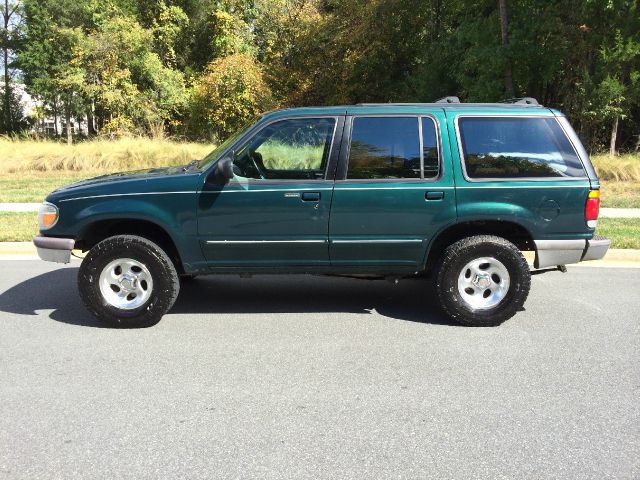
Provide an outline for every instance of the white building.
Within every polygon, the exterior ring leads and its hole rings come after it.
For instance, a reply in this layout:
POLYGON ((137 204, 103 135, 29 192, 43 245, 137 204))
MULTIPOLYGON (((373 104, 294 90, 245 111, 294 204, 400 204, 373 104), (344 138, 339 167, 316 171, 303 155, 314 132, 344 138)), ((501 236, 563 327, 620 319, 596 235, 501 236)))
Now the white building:
MULTIPOLYGON (((31 126, 30 131, 48 136, 55 136, 57 131, 58 135, 62 136, 66 135, 66 123, 62 115, 58 115, 57 120, 52 116, 42 118, 38 118, 37 111, 43 107, 42 102, 35 99, 28 93, 24 84, 15 82, 12 86, 14 93, 18 99, 22 108, 24 117, 29 120, 31 126)), ((72 130, 74 134, 88 135, 87 123, 82 119, 71 118, 71 122, 72 130)), ((2 85, 0 85, 0 94, 4 90, 2 85)))

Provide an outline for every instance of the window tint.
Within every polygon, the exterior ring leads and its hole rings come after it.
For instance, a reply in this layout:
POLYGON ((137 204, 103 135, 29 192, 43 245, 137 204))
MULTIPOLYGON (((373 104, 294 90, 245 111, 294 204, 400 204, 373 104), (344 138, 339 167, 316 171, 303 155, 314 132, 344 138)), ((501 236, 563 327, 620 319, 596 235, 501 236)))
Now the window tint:
POLYGON ((347 175, 347 179, 383 179, 406 178, 420 178, 420 151, 418 121, 417 117, 356 117, 353 122, 352 137, 347 175))
POLYGON ((464 117, 459 120, 460 132, 466 170, 469 177, 474 178, 565 177, 581 177, 586 176, 580 160, 555 118, 480 118, 464 117))
POLYGON ((334 132, 335 118, 322 118, 308 119, 298 119, 284 120, 270 125, 261 130, 238 151, 234 160, 234 172, 237 176, 255 179, 320 179, 324 177, 334 132))
POLYGON ((424 162, 424 178, 433 178, 438 176, 439 172, 439 161, 438 142, 436 128, 433 119, 426 117, 422 117, 423 152, 424 162))

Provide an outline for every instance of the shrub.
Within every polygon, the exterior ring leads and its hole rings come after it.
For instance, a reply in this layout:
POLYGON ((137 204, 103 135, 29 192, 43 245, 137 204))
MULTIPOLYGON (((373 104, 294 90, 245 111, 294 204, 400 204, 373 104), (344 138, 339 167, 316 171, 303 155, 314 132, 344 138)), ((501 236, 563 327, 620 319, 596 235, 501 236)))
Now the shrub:
POLYGON ((228 56, 213 62, 208 66, 203 74, 196 82, 192 90, 189 129, 192 135, 217 141, 228 136, 257 115, 273 107, 272 96, 264 78, 263 72, 253 56, 245 53, 228 56))

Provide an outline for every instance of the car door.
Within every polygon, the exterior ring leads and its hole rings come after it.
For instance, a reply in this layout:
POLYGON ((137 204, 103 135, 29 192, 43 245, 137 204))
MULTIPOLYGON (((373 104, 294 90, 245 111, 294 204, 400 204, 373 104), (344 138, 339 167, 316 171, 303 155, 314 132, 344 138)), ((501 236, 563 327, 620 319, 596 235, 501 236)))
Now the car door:
POLYGON ((201 246, 208 265, 215 269, 252 269, 282 267, 287 268, 328 265, 328 225, 335 169, 339 147, 335 146, 337 132, 341 132, 345 117, 335 116, 284 118, 267 123, 250 138, 234 148, 233 167, 234 177, 227 185, 219 186, 210 178, 205 183, 198 200, 198 229, 201 246))
POLYGON ((449 153, 449 143, 444 114, 440 108, 432 111, 409 114, 384 115, 355 112, 346 119, 345 136, 350 138, 349 146, 341 155, 333 198, 329 230, 330 240, 330 254, 332 265, 363 267, 416 269, 423 264, 428 243, 440 229, 454 222, 456 217, 455 191, 449 153))

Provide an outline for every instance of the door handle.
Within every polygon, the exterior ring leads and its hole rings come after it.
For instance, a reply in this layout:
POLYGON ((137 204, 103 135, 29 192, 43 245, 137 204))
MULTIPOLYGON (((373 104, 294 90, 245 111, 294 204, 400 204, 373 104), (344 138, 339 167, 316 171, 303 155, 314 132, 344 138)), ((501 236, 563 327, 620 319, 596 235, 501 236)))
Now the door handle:
POLYGON ((444 197, 444 192, 442 191, 429 191, 425 193, 425 200, 442 200, 444 197))
POLYGON ((320 200, 321 195, 320 192, 305 192, 301 194, 301 199, 304 201, 316 202, 320 200))

